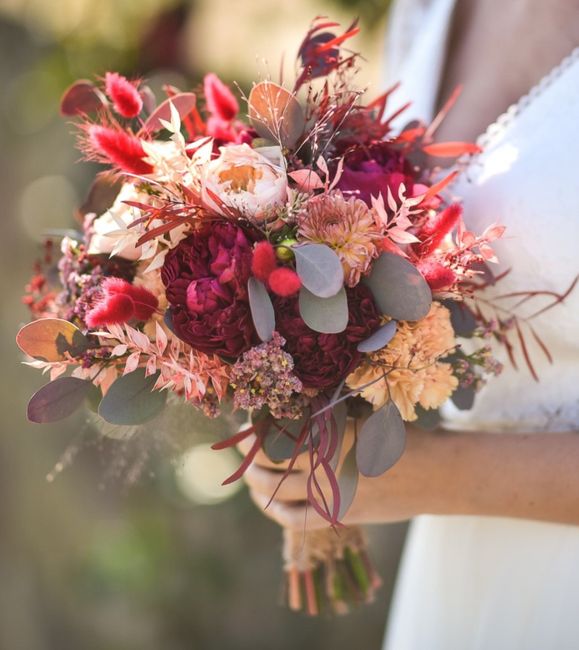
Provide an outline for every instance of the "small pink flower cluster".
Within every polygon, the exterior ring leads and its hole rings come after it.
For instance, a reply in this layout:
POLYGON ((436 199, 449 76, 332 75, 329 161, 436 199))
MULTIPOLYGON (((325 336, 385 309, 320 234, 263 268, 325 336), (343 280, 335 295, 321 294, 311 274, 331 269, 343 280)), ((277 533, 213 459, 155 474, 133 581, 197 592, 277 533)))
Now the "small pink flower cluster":
POLYGON ((275 419, 288 418, 296 419, 302 415, 301 404, 295 397, 302 392, 303 386, 301 382, 293 373, 294 363, 291 355, 283 350, 286 340, 274 331, 271 341, 255 346, 247 351, 236 361, 231 370, 231 386, 233 390, 233 402, 235 407, 247 411, 258 411, 266 405, 275 419))

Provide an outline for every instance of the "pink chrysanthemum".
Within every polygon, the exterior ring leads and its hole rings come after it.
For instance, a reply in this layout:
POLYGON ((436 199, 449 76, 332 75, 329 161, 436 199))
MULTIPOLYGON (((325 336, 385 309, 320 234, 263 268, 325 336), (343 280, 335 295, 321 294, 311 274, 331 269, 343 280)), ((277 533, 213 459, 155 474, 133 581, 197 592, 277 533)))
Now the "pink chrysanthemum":
POLYGON ((376 227, 374 219, 367 205, 359 199, 344 197, 340 191, 311 199, 305 206, 299 218, 299 233, 302 238, 313 242, 326 244, 335 250, 341 261, 344 271, 346 284, 351 287, 358 284, 362 275, 367 271, 373 258, 378 255, 377 242, 382 238, 376 227))

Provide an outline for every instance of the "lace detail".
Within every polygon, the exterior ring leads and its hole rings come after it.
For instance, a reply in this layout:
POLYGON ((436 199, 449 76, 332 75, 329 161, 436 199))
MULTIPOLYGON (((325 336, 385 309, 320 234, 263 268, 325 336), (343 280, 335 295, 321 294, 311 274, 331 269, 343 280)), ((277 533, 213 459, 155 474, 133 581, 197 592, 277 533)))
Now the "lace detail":
POLYGON ((472 156, 466 155, 457 161, 457 166, 462 174, 466 174, 466 180, 472 181, 471 173, 475 167, 482 168, 482 159, 490 145, 504 134, 521 115, 526 111, 529 106, 543 94, 556 82, 560 80, 569 69, 579 61, 579 45, 557 65, 548 72, 545 76, 514 104, 513 104, 492 123, 486 129, 476 140, 476 144, 480 146, 482 150, 480 154, 472 156))

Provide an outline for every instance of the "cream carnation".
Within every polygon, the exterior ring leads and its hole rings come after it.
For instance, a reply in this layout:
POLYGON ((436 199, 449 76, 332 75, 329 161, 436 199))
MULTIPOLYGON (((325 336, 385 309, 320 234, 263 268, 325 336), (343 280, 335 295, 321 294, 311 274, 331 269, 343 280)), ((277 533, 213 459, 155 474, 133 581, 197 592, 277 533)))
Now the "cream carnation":
POLYGON ((455 339, 448 310, 439 303, 434 302, 428 315, 421 321, 400 323, 396 334, 387 347, 372 354, 348 377, 347 384, 350 388, 355 389, 375 380, 371 385, 361 391, 361 395, 376 408, 382 407, 390 398, 396 404, 404 420, 411 421, 417 418, 415 408, 418 403, 425 409, 438 408, 447 400, 458 385, 458 380, 452 373, 452 365, 438 361, 455 347, 455 339), (379 379, 387 372, 387 378, 379 379))
POLYGON ((226 205, 238 211, 245 217, 262 220, 271 215, 277 207, 285 204, 287 197, 287 178, 282 154, 279 147, 267 147, 256 151, 246 144, 232 145, 220 148, 220 156, 208 164, 204 180, 205 187, 213 192, 226 205))

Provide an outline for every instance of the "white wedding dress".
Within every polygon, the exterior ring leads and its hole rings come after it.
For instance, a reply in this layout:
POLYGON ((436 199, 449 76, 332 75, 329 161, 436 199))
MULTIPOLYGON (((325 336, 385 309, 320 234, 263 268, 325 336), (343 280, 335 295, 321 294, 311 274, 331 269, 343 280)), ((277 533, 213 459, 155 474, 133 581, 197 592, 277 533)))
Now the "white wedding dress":
MULTIPOLYGON (((579 650, 579 527, 491 517, 420 516, 412 522, 400 570, 384 648, 390 650, 579 650)), ((507 226, 506 238, 496 246, 501 268, 513 268, 496 289, 497 293, 543 289, 565 291, 579 272, 579 47, 481 136, 484 152, 467 167, 465 176, 453 189, 463 200, 467 225, 480 233, 489 223, 499 221, 507 226)), ((510 431, 579 431, 579 285, 565 302, 532 321, 554 358, 551 366, 537 346, 530 346, 540 382, 534 382, 519 354, 519 371, 514 370, 502 350, 497 351, 506 368, 481 391, 471 412, 447 408, 445 415, 447 427, 500 433, 510 431)), ((391 18, 387 62, 390 82, 402 79, 403 87, 396 95, 400 102, 414 101, 408 115, 431 120, 455 0, 399 0, 391 18)))

